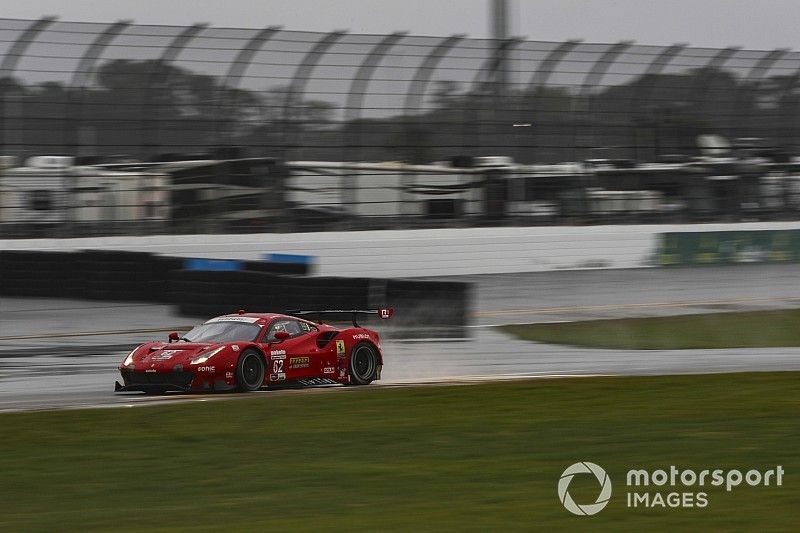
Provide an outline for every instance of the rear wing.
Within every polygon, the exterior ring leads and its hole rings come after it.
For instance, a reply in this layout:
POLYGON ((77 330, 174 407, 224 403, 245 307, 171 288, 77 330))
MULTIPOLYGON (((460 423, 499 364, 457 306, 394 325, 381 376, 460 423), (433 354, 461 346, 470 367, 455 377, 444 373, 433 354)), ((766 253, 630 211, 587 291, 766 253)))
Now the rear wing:
POLYGON ((381 319, 385 320, 391 318, 394 312, 392 307, 382 309, 356 310, 327 309, 329 310, 293 310, 285 312, 285 314, 298 317, 317 316, 318 320, 321 324, 322 315, 350 315, 352 318, 352 322, 355 327, 359 327, 357 320, 358 315, 376 315, 381 319))

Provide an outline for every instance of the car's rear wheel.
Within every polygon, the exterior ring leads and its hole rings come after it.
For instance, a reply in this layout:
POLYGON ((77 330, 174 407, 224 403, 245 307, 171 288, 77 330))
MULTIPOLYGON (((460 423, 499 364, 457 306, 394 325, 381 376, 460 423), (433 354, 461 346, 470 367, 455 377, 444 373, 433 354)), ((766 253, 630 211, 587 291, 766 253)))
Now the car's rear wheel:
POLYGON ((354 385, 367 385, 376 379, 377 375, 379 362, 377 353, 374 347, 367 343, 360 343, 353 348, 350 360, 350 383, 354 385))
POLYGON ((253 349, 244 351, 239 359, 237 366, 237 390, 244 392, 248 392, 258 390, 263 384, 265 373, 264 359, 260 353, 253 349))

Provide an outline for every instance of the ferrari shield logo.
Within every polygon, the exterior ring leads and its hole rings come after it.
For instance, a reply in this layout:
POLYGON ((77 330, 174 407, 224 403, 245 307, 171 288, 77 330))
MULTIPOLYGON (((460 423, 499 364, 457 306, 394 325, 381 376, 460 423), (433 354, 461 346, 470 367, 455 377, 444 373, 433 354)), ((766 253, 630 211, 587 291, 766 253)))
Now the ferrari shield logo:
POLYGON ((336 344, 337 356, 340 357, 344 357, 345 353, 345 344, 344 340, 336 340, 336 344))

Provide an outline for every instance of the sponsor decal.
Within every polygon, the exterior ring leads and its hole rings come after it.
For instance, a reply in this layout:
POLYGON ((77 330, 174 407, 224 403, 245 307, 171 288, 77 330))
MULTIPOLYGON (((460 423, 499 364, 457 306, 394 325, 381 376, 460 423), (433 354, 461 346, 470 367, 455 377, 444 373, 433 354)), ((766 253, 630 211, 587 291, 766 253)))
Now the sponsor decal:
POLYGON ((323 373, 328 374, 332 374, 335 372, 335 368, 333 367, 326 367, 323 369, 323 373))
POLYGON ((285 350, 274 350, 270 352, 271 358, 273 360, 277 360, 284 359, 286 358, 286 354, 285 350))
POLYGON ((337 356, 342 359, 345 355, 346 350, 345 349, 345 344, 344 340, 336 340, 336 346, 337 356))
POLYGON ((231 346, 231 347, 234 352, 238 352, 240 349, 241 348, 237 345, 235 344, 231 346))
POLYGON ((151 360, 159 361, 163 361, 171 359, 173 355, 182 350, 164 350, 158 354, 151 357, 151 360))
POLYGON ((260 319, 258 317, 254 317, 240 316, 236 316, 223 316, 214 318, 207 321, 206 323, 227 322, 238 322, 255 323, 260 319))
POLYGON ((154 369, 146 369, 145 372, 148 373, 153 373, 158 372, 154 369))
POLYGON ((366 340, 370 339, 370 338, 369 334, 364 333, 360 333, 358 334, 354 334, 353 337, 354 340, 366 340))
POLYGON ((308 368, 310 363, 310 357, 293 357, 289 359, 289 368, 291 369, 308 368))
POLYGON ((270 375, 270 381, 278 381, 285 380, 286 376, 285 373, 276 373, 270 375))
POLYGON ((211 372, 211 373, 215 372, 215 367, 213 366, 201 366, 203 367, 198 367, 198 372, 211 372))
POLYGON ((229 379, 234 377, 234 373, 229 371, 225 373, 225 377, 228 379, 229 379))

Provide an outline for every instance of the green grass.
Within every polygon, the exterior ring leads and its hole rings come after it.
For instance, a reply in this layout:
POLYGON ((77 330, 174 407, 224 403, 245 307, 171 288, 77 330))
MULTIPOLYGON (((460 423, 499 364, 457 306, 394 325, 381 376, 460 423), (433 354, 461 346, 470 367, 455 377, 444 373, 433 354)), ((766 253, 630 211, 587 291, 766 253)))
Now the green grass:
POLYGON ((800 347, 800 310, 772 311, 701 314, 666 317, 596 320, 576 322, 510 325, 500 326, 500 330, 522 339, 547 343, 599 348, 626 349, 693 349, 779 347, 800 347))
MULTIPOLYGON (((373 531, 461 530, 465 531, 561 529, 624 531, 659 530, 795 530, 800 506, 800 424, 800 375, 793 373, 698 376, 544 380, 485 385, 317 392, 310 394, 269 394, 245 399, 137 408, 9 414, 0 415, 0 531, 105 531, 189 529, 213 531, 317 530, 322 529, 373 531), (626 509, 624 476, 629 468, 773 468, 780 463, 787 472, 783 487, 740 487, 729 493, 710 487, 707 509, 626 509), (555 492, 560 473, 575 461, 592 461, 607 469, 616 489, 608 507, 595 517, 574 517, 562 509, 555 492)), ((580 475, 571 488, 578 501, 594 499, 596 488, 580 475)))

